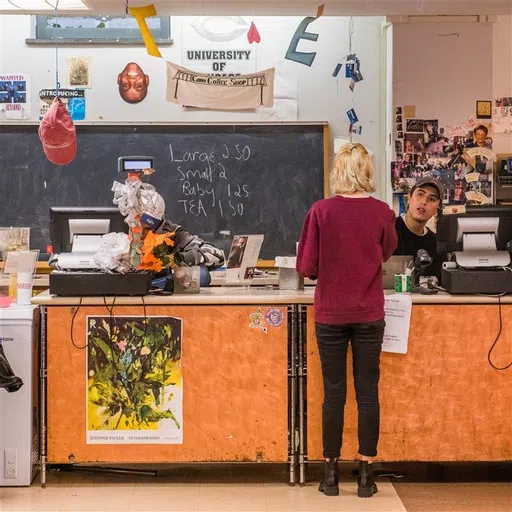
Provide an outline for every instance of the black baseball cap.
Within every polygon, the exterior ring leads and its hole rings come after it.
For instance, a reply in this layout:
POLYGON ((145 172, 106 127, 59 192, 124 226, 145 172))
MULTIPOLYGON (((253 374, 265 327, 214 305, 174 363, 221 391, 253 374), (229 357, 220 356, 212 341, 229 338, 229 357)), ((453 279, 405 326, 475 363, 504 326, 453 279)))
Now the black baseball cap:
POLYGON ((430 186, 434 188, 438 191, 439 195, 439 200, 442 201, 444 197, 444 186, 438 181, 432 178, 420 178, 411 189, 410 194, 412 195, 416 189, 422 187, 426 186, 430 186))

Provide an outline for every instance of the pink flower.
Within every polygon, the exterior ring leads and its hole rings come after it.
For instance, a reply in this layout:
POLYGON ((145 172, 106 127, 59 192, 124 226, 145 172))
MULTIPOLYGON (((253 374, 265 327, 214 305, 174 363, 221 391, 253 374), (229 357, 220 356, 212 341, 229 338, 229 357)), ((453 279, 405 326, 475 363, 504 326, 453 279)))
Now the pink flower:
POLYGON ((150 354, 150 350, 149 347, 145 346, 141 349, 141 355, 146 355, 150 354))
POLYGON ((127 342, 124 338, 117 343, 119 349, 123 352, 126 350, 127 342))

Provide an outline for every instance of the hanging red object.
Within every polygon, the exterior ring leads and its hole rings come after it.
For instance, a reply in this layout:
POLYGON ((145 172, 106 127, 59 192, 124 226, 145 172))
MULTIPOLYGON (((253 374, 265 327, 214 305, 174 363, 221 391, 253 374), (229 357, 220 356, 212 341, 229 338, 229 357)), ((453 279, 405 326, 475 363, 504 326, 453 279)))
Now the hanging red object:
POLYGON ((248 42, 251 44, 255 42, 260 44, 261 39, 260 35, 253 21, 251 24, 249 30, 247 34, 248 42))

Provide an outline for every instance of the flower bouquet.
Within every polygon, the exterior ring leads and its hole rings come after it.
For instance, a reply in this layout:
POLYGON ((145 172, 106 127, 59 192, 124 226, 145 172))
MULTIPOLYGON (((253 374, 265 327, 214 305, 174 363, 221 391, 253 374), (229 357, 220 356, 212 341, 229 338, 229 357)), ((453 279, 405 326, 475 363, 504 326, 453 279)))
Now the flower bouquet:
POLYGON ((171 253, 171 249, 174 245, 174 241, 172 239, 175 233, 171 232, 162 234, 156 234, 150 230, 145 237, 142 249, 141 263, 137 267, 138 269, 145 270, 150 270, 160 272, 166 267, 176 268, 178 265, 175 263, 173 254, 171 253))

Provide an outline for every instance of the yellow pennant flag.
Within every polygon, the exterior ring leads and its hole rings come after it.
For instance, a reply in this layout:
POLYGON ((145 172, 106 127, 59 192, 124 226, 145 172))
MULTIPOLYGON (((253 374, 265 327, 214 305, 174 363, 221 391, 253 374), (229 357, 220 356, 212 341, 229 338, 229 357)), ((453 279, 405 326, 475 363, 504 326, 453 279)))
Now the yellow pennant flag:
POLYGON ((155 16, 157 13, 154 4, 146 6, 129 8, 129 13, 136 19, 147 50, 148 54, 152 56, 162 58, 162 56, 146 23, 146 18, 155 16))

